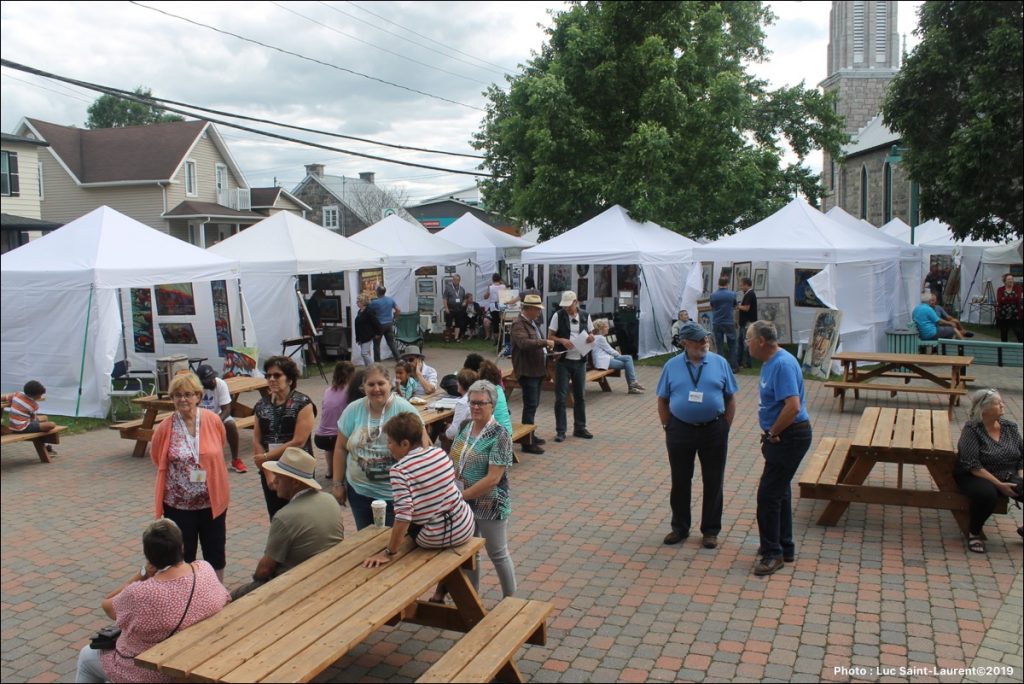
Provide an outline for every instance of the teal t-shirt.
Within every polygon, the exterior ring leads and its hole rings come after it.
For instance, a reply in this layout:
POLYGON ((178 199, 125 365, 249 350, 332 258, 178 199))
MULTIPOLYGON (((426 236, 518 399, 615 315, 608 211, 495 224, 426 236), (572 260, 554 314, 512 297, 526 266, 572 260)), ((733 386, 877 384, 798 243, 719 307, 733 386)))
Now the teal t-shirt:
POLYGON ((497 400, 493 415, 494 419, 511 435, 513 430, 511 416, 509 411, 505 394, 501 387, 497 387, 497 400))
POLYGON ((390 468, 396 463, 387 446, 387 438, 382 429, 387 420, 401 413, 412 413, 419 416, 417 409, 400 396, 392 394, 380 420, 370 420, 365 397, 349 404, 338 421, 339 432, 347 438, 346 480, 361 495, 377 499, 393 500, 390 483, 390 468))

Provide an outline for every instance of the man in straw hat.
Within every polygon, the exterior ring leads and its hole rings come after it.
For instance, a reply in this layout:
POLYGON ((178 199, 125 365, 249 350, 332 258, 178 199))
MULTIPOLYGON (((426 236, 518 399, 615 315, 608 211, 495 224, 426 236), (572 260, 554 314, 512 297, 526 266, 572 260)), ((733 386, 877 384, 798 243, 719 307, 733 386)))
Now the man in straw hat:
MULTIPOLYGON (((546 338, 537 325, 543 314, 543 305, 541 297, 537 294, 526 294, 521 305, 521 312, 510 328, 511 352, 514 373, 522 391, 523 401, 522 424, 535 424, 535 414, 540 400, 541 386, 546 373, 546 351, 554 348, 554 342, 546 338)), ((523 453, 544 454, 544 449, 540 447, 546 441, 537 437, 534 431, 530 441, 522 446, 523 453)))
POLYGON ((699 456, 703 486, 703 501, 700 527, 703 548, 715 548, 722 525, 724 479, 729 433, 736 409, 735 394, 739 387, 726 359, 709 351, 708 331, 696 322, 689 322, 680 329, 679 334, 685 353, 675 356, 665 364, 657 389, 659 418, 664 430, 671 471, 670 505, 672 510, 671 530, 664 540, 664 544, 677 544, 688 537, 691 520, 691 487, 695 458, 699 456))
POLYGON ((587 429, 585 403, 586 365, 585 357, 570 338, 576 337, 579 342, 579 333, 586 333, 585 344, 594 343, 594 326, 589 316, 579 310, 577 295, 572 291, 563 291, 558 310, 552 317, 548 327, 548 339, 554 342, 556 352, 564 352, 556 362, 555 395, 556 442, 565 441, 567 428, 566 407, 570 381, 573 389, 574 405, 574 423, 573 436, 591 440, 593 436, 587 429))
POLYGON ((322 491, 320 484, 314 478, 315 458, 304 450, 296 447, 288 447, 277 461, 265 461, 262 466, 268 474, 268 485, 282 498, 288 500, 288 504, 277 512, 272 519, 264 554, 258 563, 252 582, 232 592, 232 598, 236 599, 280 574, 342 541, 344 537, 344 528, 340 506, 332 495, 322 491))

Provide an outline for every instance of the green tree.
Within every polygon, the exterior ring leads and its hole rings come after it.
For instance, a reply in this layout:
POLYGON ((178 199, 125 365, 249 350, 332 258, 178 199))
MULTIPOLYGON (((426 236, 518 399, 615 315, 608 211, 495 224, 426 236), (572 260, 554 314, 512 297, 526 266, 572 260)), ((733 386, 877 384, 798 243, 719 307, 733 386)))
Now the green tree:
MULTIPOLYGON (((97 98, 87 110, 88 118, 85 124, 88 129, 108 128, 145 125, 168 122, 183 121, 183 117, 165 112, 155 104, 146 104, 107 94, 97 98)), ((133 92, 138 97, 147 99, 153 97, 150 89, 139 86, 133 92)))
POLYGON ((822 193, 818 177, 799 162, 815 148, 824 147, 835 155, 846 138, 829 96, 798 86, 773 90, 747 72, 746 65, 766 59, 763 29, 774 17, 760 2, 597 2, 577 3, 555 17, 542 50, 509 83, 508 93, 494 85, 489 89, 487 113, 473 145, 485 155, 484 165, 497 176, 483 183, 489 207, 541 227, 542 236, 551 237, 617 203, 627 208, 636 220, 650 220, 688 235, 712 237, 760 221, 801 191, 815 203, 822 193), (784 167, 784 139, 800 160, 784 167))
POLYGON ((1022 106, 1022 69, 1024 44, 1022 2, 926 2, 921 6, 917 33, 922 39, 891 84, 882 110, 886 125, 901 136, 907 173, 920 184, 922 214, 944 220, 959 238, 999 239, 1022 234, 1022 106))

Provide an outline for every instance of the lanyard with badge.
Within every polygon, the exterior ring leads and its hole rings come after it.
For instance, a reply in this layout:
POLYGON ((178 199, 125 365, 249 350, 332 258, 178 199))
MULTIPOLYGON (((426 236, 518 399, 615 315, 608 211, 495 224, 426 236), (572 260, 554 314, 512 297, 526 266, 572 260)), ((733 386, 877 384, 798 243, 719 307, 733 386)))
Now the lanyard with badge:
POLYGON ((685 362, 687 372, 693 384, 694 389, 689 392, 688 401, 692 403, 703 403, 703 392, 697 389, 704 369, 704 363, 701 364, 695 377, 688 358, 685 362))
POLYGON ((382 433, 382 427, 386 413, 395 395, 390 393, 381 412, 380 418, 377 421, 376 435, 374 433, 371 424, 371 408, 368 403, 366 407, 367 411, 367 423, 366 428, 368 442, 376 442, 380 437, 382 433))
POLYGON ((466 463, 471 452, 473 452, 482 435, 487 429, 491 425, 495 422, 493 415, 492 416, 478 434, 475 440, 471 441, 472 424, 468 430, 464 444, 459 460, 459 467, 455 482, 459 491, 463 491, 465 485, 463 474, 466 463))
POLYGON ((207 480, 207 475, 205 470, 199 467, 200 461, 200 412, 196 410, 195 423, 195 433, 194 437, 189 434, 187 427, 179 414, 175 412, 175 418, 181 430, 190 453, 194 458, 194 467, 190 469, 189 477, 191 483, 205 483, 207 480))

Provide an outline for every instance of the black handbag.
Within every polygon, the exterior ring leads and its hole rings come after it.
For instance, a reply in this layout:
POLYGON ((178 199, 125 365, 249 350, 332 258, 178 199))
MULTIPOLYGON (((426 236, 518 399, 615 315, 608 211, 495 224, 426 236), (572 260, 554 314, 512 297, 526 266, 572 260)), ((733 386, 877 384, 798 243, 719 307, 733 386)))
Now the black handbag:
MULTIPOLYGON (((116 624, 101 629, 90 641, 90 648, 94 650, 114 650, 117 654, 123 658, 131 660, 134 656, 130 658, 117 651, 117 641, 122 631, 116 624)), ((161 642, 172 636, 177 632, 184 620, 190 607, 194 593, 196 582, 195 569, 190 565, 190 569, 192 570, 193 578, 190 594, 184 613, 176 626, 161 642)))

